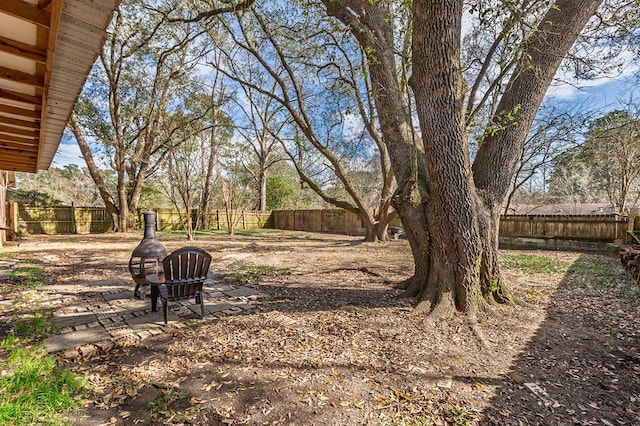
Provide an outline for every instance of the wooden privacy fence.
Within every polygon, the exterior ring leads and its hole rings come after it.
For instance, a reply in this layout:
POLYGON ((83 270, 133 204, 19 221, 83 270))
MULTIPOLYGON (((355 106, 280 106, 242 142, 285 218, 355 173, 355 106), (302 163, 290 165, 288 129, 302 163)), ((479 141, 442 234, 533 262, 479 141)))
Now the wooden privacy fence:
MULTIPOLYGON (((593 241, 598 242, 610 242, 627 239, 626 230, 640 230, 640 217, 629 217, 614 215, 508 215, 501 218, 499 233, 500 237, 593 241)), ((52 207, 37 207, 14 204, 10 207, 11 214, 7 221, 10 227, 23 233, 40 234, 100 233, 110 231, 113 227, 112 221, 105 208, 64 206, 52 207)), ((357 215, 342 209, 308 210, 241 211, 233 211, 233 222, 238 230, 269 228, 287 230, 334 233, 352 235, 364 235, 364 230, 357 215)), ((158 209, 158 230, 183 230, 183 225, 179 213, 172 209, 158 209)), ((217 209, 207 214, 208 230, 226 230, 228 226, 225 210, 217 209)), ((143 225, 142 212, 138 213, 138 223, 141 230, 143 225)), ((195 226, 198 212, 194 210, 192 218, 195 226)))
MULTIPOLYGON (((38 207, 13 204, 10 210, 14 211, 11 227, 23 233, 34 234, 63 234, 104 233, 113 229, 113 221, 104 208, 100 207, 78 207, 70 206, 38 207)), ((232 216, 232 222, 236 230, 244 230, 266 228, 273 228, 273 223, 270 211, 233 211, 232 216)), ((183 230, 183 223, 180 215, 175 209, 157 209, 158 230, 166 231, 173 230, 183 230)), ((229 227, 225 210, 211 210, 207 217, 209 230, 225 230, 229 227)), ((141 210, 137 214, 137 228, 142 229, 144 225, 141 210)), ((193 210, 192 219, 195 227, 198 217, 198 210, 193 210)), ((202 229, 201 224, 197 229, 202 229)))
POLYGON ((77 207, 71 206, 39 207, 20 205, 16 209, 14 204, 12 210, 14 213, 14 223, 13 228, 23 233, 36 234, 64 234, 103 233, 113 229, 113 222, 111 218, 107 213, 105 208, 95 207, 77 207))
MULTIPOLYGON (((272 215, 270 211, 232 211, 232 223, 236 230, 245 230, 267 228, 273 228, 272 215)), ((183 230, 183 222, 179 213, 173 209, 157 209, 157 229, 162 231, 175 230, 183 230)), ((207 215, 208 230, 224 230, 228 229, 228 223, 226 211, 222 209, 216 209, 210 211, 207 215)), ((196 210, 192 210, 192 222, 194 226, 198 223, 198 229, 202 229, 202 221, 198 222, 199 212, 196 210)), ((138 212, 137 223, 140 230, 143 226, 142 211, 138 212)))
POLYGON ((364 235, 365 231, 361 224, 359 217, 354 213, 341 209, 319 209, 315 210, 276 210, 272 211, 274 227, 275 229, 303 231, 337 233, 351 235, 364 235))
MULTIPOLYGON (((616 215, 510 215, 501 217, 499 232, 500 237, 540 238, 547 239, 582 240, 600 242, 612 242, 619 239, 625 239, 627 229, 634 229, 633 217, 629 223, 629 218, 616 215)), ((302 231, 340 233, 350 235, 365 235, 360 220, 356 214, 340 209, 330 210, 276 210, 272 211, 274 227, 280 229, 302 231)))
POLYGON ((616 215, 510 215, 501 217, 499 232, 499 237, 512 237, 575 240, 581 240, 599 242, 612 242, 616 240, 625 240, 627 229, 633 229, 633 218, 616 215))

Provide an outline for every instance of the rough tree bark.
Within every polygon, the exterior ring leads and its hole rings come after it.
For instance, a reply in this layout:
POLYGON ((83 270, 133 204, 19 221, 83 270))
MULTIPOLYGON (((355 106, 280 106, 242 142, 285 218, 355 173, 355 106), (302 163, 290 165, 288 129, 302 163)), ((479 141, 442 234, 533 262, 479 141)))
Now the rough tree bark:
POLYGON ((106 183, 102 177, 94 160, 89 146, 83 135, 78 119, 74 111, 72 111, 70 117, 67 127, 73 132, 79 146, 80 150, 87 165, 88 170, 97 187, 102 199, 104 201, 107 212, 111 217, 113 222, 115 231, 120 231, 118 217, 119 208, 115 203, 106 183))
POLYGON ((209 212, 209 207, 212 196, 212 189, 214 173, 214 169, 217 153, 217 149, 219 145, 218 136, 218 128, 220 125, 220 119, 222 115, 221 106, 224 100, 226 89, 223 82, 218 73, 216 74, 210 98, 211 102, 211 118, 210 143, 206 165, 206 171, 201 200, 200 205, 200 212, 203 229, 210 229, 209 212), (215 92, 218 91, 217 98, 215 92))
POLYGON ((498 266, 498 228, 501 206, 508 192, 515 170, 518 158, 534 119, 546 92, 558 68, 586 24, 595 13, 602 0, 559 0, 548 11, 541 21, 536 32, 524 43, 524 53, 517 65, 492 119, 493 124, 500 121, 510 113, 515 113, 513 122, 483 139, 473 164, 473 174, 476 190, 482 203, 482 214, 485 225, 480 229, 483 253, 480 269, 481 275, 482 292, 488 300, 504 301, 505 296, 498 266))
POLYGON ((582 29, 600 4, 602 0, 559 0, 544 16, 538 29, 523 46, 524 51, 491 122, 500 122, 508 113, 515 116, 514 122, 497 132, 489 132, 482 142, 472 168, 469 155, 464 109, 464 88, 460 65, 460 53, 463 0, 438 1, 416 0, 412 2, 413 19, 412 52, 413 71, 410 83, 414 93, 422 136, 419 142, 414 144, 409 111, 398 84, 393 45, 392 15, 387 2, 371 2, 367 0, 323 0, 328 14, 343 22, 366 51, 370 52, 369 69, 374 88, 380 125, 389 151, 398 186, 393 202, 405 226, 415 262, 415 275, 407 283, 407 294, 420 297, 419 309, 437 316, 462 311, 472 315, 486 303, 511 301, 510 295, 500 276, 498 261, 498 223, 501 204, 507 193, 517 159, 534 117, 555 72, 582 29))

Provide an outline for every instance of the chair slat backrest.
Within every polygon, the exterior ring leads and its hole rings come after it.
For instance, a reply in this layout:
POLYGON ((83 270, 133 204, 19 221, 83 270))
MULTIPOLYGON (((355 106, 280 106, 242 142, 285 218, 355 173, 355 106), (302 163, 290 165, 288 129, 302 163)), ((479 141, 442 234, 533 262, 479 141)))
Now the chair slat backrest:
POLYGON ((201 291, 203 283, 207 277, 211 260, 211 255, 204 250, 196 247, 183 247, 169 254, 163 261, 165 279, 165 283, 170 297, 175 299, 192 297, 196 291, 201 291))
POLYGON ((188 246, 174 251, 163 259, 162 264, 164 272, 164 282, 158 277, 154 276, 151 292, 152 311, 156 313, 158 296, 162 299, 164 324, 167 324, 168 300, 183 299, 195 297, 195 302, 199 304, 202 318, 205 316, 205 308, 203 288, 204 282, 207 279, 212 256, 203 249, 188 246))
POLYGON ((194 279, 195 280, 206 279, 211 261, 211 255, 202 249, 195 247, 183 247, 173 252, 163 260, 164 274, 166 283, 171 283, 194 279))

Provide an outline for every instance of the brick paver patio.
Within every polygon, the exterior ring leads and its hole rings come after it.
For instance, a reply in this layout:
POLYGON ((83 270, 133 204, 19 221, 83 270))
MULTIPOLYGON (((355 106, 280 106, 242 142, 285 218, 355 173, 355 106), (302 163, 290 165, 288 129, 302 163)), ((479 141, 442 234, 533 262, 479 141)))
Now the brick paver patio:
MULTIPOLYGON (((117 345, 130 344, 166 332, 172 328, 184 326, 183 322, 192 319, 200 320, 199 305, 195 305, 193 300, 169 302, 168 326, 164 325, 161 312, 151 312, 151 303, 148 297, 142 300, 133 297, 134 284, 129 276, 107 280, 95 281, 76 280, 65 283, 30 289, 22 293, 22 300, 35 309, 51 310, 53 314, 50 320, 55 326, 56 333, 43 341, 48 352, 64 351, 64 355, 72 358, 90 355, 99 351, 106 351, 117 345)), ((223 315, 232 315, 244 312, 254 306, 257 300, 267 296, 254 289, 238 285, 232 285, 220 282, 215 277, 206 281, 204 286, 205 312, 205 321, 211 321, 223 315)), ((12 321, 15 314, 14 301, 2 299, 0 303, 0 322, 7 323, 12 321)), ((0 261, 0 280, 7 279, 16 262, 0 261)))

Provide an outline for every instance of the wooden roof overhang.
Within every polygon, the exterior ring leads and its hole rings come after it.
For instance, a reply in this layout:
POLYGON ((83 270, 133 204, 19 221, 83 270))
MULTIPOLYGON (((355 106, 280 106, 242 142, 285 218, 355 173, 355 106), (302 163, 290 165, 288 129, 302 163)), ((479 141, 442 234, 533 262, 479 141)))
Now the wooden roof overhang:
POLYGON ((48 169, 59 144, 67 121, 87 77, 106 38, 106 29, 120 0, 0 0, 0 170, 32 172, 48 169))

